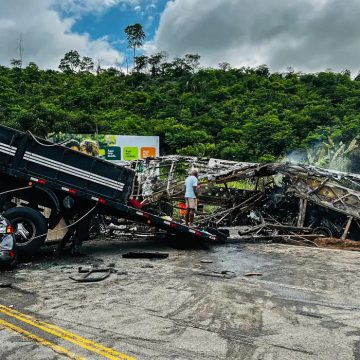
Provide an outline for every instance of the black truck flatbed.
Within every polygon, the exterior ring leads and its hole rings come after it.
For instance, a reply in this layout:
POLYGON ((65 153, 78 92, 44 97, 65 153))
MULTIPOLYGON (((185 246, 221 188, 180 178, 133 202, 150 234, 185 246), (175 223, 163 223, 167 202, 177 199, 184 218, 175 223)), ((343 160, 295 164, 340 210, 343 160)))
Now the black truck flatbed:
MULTIPOLYGON (((214 240, 219 239, 219 234, 215 235, 203 230, 188 227, 177 222, 168 220, 145 211, 127 205, 132 188, 135 171, 95 157, 90 156, 57 144, 53 144, 43 139, 36 138, 29 133, 22 132, 0 125, 0 191, 23 186, 31 183, 34 188, 48 190, 56 194, 56 197, 62 199, 66 196, 71 197, 75 201, 80 200, 89 203, 98 203, 97 212, 110 214, 120 218, 124 218, 168 231, 169 233, 195 237, 199 239, 214 240)), ((58 201, 57 211, 61 211, 61 201, 58 201)))

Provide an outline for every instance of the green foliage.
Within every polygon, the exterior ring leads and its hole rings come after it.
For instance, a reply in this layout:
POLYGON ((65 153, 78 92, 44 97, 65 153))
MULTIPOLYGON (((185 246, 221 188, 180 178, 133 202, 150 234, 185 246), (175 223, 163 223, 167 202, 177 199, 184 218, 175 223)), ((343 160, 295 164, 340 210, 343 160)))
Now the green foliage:
POLYGON ((20 59, 11 59, 10 64, 14 67, 21 68, 22 64, 22 60, 20 59))
POLYGON ((101 133, 144 135, 159 135, 163 154, 175 154, 221 157, 227 159, 243 161, 272 161, 297 149, 312 149, 315 144, 327 142, 330 137, 337 148, 341 142, 347 144, 360 135, 360 81, 351 79, 348 72, 339 73, 323 72, 316 74, 299 74, 292 71, 283 74, 270 72, 267 67, 233 69, 229 64, 221 63, 219 69, 199 69, 199 55, 189 54, 182 58, 168 59, 165 53, 136 57, 135 72, 127 76, 115 68, 103 69, 94 73, 93 59, 83 57, 75 51, 69 51, 62 60, 59 67, 61 71, 41 70, 33 63, 21 68, 14 63, 12 68, 0 66, 0 120, 2 124, 24 130, 30 130, 41 137, 50 132, 92 133, 97 130, 101 133))
POLYGON ((127 26, 124 31, 128 40, 128 44, 129 48, 138 47, 142 46, 145 38, 145 34, 143 30, 142 25, 138 23, 135 23, 137 24, 127 26))
POLYGON ((357 140, 353 139, 348 146, 341 142, 337 144, 329 137, 326 142, 318 144, 307 150, 307 160, 306 162, 312 165, 319 166, 324 168, 328 168, 341 171, 348 171, 350 167, 351 159, 349 155, 355 152, 358 148, 357 140))
POLYGON ((72 50, 65 54, 63 60, 62 58, 59 65, 59 69, 64 72, 71 73, 72 73, 79 68, 81 63, 81 59, 79 53, 76 51, 72 50))
POLYGON ((133 53, 134 69, 136 65, 136 59, 135 54, 136 48, 138 48, 142 46, 145 40, 146 35, 141 24, 137 23, 136 24, 130 25, 125 28, 124 31, 128 41, 128 47, 133 49, 133 53))
POLYGON ((94 65, 93 60, 89 57, 85 57, 81 58, 80 54, 76 51, 72 50, 65 54, 63 59, 61 59, 59 66, 60 70, 66 73, 73 73, 77 71, 90 72, 94 70, 94 65))

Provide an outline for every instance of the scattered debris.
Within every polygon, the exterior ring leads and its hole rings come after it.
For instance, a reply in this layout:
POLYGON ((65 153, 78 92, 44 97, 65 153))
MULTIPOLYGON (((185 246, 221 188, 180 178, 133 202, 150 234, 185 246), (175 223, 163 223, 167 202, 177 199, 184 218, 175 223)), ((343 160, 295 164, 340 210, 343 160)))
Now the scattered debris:
POLYGON ((214 271, 208 272, 196 272, 197 275, 208 276, 215 277, 219 277, 229 279, 236 277, 236 275, 234 272, 226 270, 219 272, 214 271))
POLYGON ((8 288, 12 287, 12 283, 0 283, 0 288, 8 288))
POLYGON ((123 258, 134 259, 164 259, 169 257, 169 254, 167 253, 153 252, 129 252, 122 255, 123 258))
POLYGON ((328 248, 341 250, 356 251, 360 251, 360 242, 358 241, 346 240, 330 238, 320 238, 313 241, 319 246, 317 247, 324 248, 322 247, 328 248))
POLYGON ((153 268, 155 267, 151 264, 145 264, 140 267, 142 268, 153 268))
POLYGON ((77 282, 88 283, 93 282, 97 282, 102 281, 109 277, 110 275, 115 273, 124 275, 128 275, 127 274, 126 272, 119 273, 116 269, 110 267, 106 268, 87 268, 79 267, 77 272, 84 274, 83 276, 79 277, 75 277, 69 276, 70 279, 77 282), (98 276, 92 277, 91 275, 95 274, 100 272, 103 276, 98 276))
POLYGON ((244 276, 250 277, 251 276, 261 276, 264 274, 257 272, 247 272, 249 273, 245 273, 244 276))

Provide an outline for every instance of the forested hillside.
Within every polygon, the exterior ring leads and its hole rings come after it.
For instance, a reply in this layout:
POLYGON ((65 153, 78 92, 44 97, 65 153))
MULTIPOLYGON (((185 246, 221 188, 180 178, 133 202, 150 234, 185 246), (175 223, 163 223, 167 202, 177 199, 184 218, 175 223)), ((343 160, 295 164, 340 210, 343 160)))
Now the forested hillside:
POLYGON ((189 55, 181 59, 176 59, 169 63, 159 61, 143 63, 141 57, 137 59, 137 68, 129 76, 114 68, 93 70, 93 65, 87 66, 87 58, 81 63, 63 62, 62 71, 41 70, 33 63, 22 69, 15 64, 12 68, 0 66, 0 123, 44 136, 50 132, 109 133, 120 134, 161 135, 163 154, 176 153, 190 155, 201 155, 248 161, 264 161, 273 160, 295 149, 307 147, 330 136, 335 141, 350 141, 360 134, 360 81, 352 80, 349 73, 338 74, 330 72, 315 74, 299 74, 292 72, 271 74, 267 67, 231 69, 225 63, 218 69, 197 69, 197 57, 189 55))

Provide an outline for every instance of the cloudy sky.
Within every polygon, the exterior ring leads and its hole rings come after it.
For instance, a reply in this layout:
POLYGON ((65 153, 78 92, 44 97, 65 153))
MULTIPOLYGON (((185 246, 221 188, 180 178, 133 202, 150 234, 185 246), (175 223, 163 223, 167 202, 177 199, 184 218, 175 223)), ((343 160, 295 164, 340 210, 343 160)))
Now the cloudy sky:
POLYGON ((22 39, 24 64, 33 61, 43 68, 57 68, 59 61, 65 52, 73 49, 78 50, 80 54, 100 61, 104 67, 123 62, 126 57, 131 58, 131 53, 127 48, 123 29, 128 25, 139 21, 143 26, 148 37, 144 52, 165 50, 171 56, 181 56, 187 53, 200 53, 203 66, 216 66, 221 62, 228 62, 233 66, 255 66, 266 63, 273 71, 281 71, 291 67, 303 71, 319 71, 327 69, 338 71, 349 69, 354 73, 360 71, 360 0, 141 0, 0 0, 0 64, 8 66, 11 58, 18 58, 20 35, 22 39))

